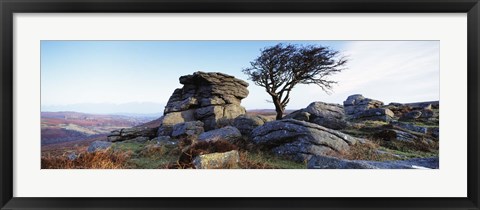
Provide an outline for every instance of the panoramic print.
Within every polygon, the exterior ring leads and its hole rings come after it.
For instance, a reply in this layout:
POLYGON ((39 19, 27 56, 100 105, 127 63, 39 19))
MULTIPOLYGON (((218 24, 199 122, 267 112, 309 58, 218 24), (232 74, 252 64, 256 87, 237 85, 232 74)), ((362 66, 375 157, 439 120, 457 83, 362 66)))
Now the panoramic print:
POLYGON ((439 169, 439 89, 440 70, 439 41, 301 41, 289 40, 267 41, 69 41, 43 40, 41 46, 41 140, 41 169, 439 169))

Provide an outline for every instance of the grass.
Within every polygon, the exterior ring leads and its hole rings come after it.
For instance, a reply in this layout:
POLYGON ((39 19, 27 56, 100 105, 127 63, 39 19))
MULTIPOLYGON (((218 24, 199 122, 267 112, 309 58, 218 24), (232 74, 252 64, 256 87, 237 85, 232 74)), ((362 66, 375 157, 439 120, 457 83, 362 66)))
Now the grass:
POLYGON ((383 153, 379 152, 380 148, 381 147, 377 144, 371 141, 366 141, 364 144, 358 143, 354 145, 351 145, 349 151, 339 155, 340 158, 352 160, 369 160, 378 161, 397 160, 398 158, 397 156, 389 154, 390 153, 383 153))
MULTIPOLYGON (((199 142, 194 138, 186 138, 177 139, 177 144, 159 144, 153 141, 144 143, 134 142, 126 142, 114 143, 110 150, 87 154, 85 145, 70 147, 69 145, 42 150, 42 168, 54 168, 77 169, 84 168, 107 169, 140 169, 193 168, 192 161, 198 155, 217 152, 225 152, 238 149, 240 157, 239 168, 246 169, 306 169, 306 163, 299 163, 282 158, 261 150, 251 143, 250 139, 243 137, 232 143, 221 139, 213 142, 199 142), (65 151, 73 151, 80 156, 75 160, 69 160, 65 151)), ((380 137, 376 140, 374 133, 389 126, 387 122, 375 121, 356 122, 352 127, 341 131, 350 135, 367 139, 366 143, 359 143, 350 146, 350 151, 340 154, 331 154, 336 157, 353 160, 364 160, 383 161, 438 156, 439 141, 427 142, 421 138, 412 142, 406 142, 394 140, 389 141, 380 137)), ((413 122, 419 124, 423 122, 413 122)), ((228 125, 227 121, 224 125, 228 125)))
POLYGON ((106 150, 93 153, 80 153, 76 159, 72 160, 68 159, 67 154, 61 156, 53 155, 48 154, 41 157, 41 168, 44 169, 121 169, 127 167, 127 162, 130 158, 132 152, 116 152, 112 150, 106 150))
MULTIPOLYGON (((187 146, 183 148, 163 145, 158 145, 152 142, 142 143, 135 142, 121 143, 115 143, 109 150, 92 153, 81 152, 76 160, 69 160, 66 153, 62 155, 51 154, 47 153, 42 156, 42 169, 155 169, 178 168, 194 168, 190 163, 193 157, 200 154, 216 152, 226 152, 235 149, 239 149, 236 146, 222 140, 219 140, 215 142, 200 142, 194 143, 191 147, 187 146)), ((257 151, 251 151, 239 150, 240 158, 239 167, 245 169, 306 169, 306 164, 283 159, 270 154, 257 151)))
POLYGON ((423 121, 419 121, 409 120, 407 121, 399 121, 402 122, 407 122, 412 124, 416 126, 426 127, 428 128, 432 128, 439 127, 438 122, 423 121))
POLYGON ((134 153, 138 153, 144 149, 145 145, 146 144, 135 142, 131 141, 133 142, 124 142, 116 143, 112 145, 112 149, 115 151, 131 151, 134 153))
MULTIPOLYGON (((438 151, 439 145, 438 141, 428 142, 422 138, 427 138, 422 134, 416 134, 418 138, 414 141, 410 142, 400 141, 396 140, 396 134, 389 132, 385 128, 391 127, 388 122, 374 121, 367 121, 363 122, 359 122, 348 128, 341 131, 342 132, 357 137, 369 139, 366 144, 360 144, 352 145, 349 152, 345 154, 340 154, 341 158, 344 158, 354 160, 369 160, 382 161, 400 159, 418 158, 438 156, 438 151), (378 132, 382 130, 386 132, 378 132)), ((438 123, 433 122, 411 121, 408 123, 414 123, 412 124, 428 127, 438 127, 438 123)), ((409 131, 409 133, 415 133, 410 131, 409 131)))
POLYGON ((371 132, 365 131, 358 129, 350 129, 349 128, 341 130, 341 132, 355 137, 367 137, 371 135, 371 132))
POLYGON ((164 145, 159 145, 154 142, 141 143, 137 142, 126 142, 124 143, 117 143, 112 147, 116 150, 126 152, 132 152, 131 158, 127 160, 125 168, 136 169, 154 169, 167 168, 170 163, 176 162, 181 151, 176 147, 164 145))
POLYGON ((428 152, 416 151, 408 150, 410 151, 405 151, 393 150, 388 148, 382 147, 379 148, 379 149, 386 152, 397 155, 401 157, 400 159, 422 158, 431 157, 437 157, 438 155, 438 151, 428 152))
POLYGON ((240 153, 240 168, 249 169, 305 169, 307 168, 305 163, 300 163, 280 158, 272 155, 259 152, 250 152, 244 151, 240 153))
POLYGON ((438 156, 439 142, 428 143, 425 141, 406 142, 402 141, 391 141, 377 140, 373 140, 379 147, 380 150, 384 151, 403 157, 402 159, 417 158, 431 157, 438 156))
MULTIPOLYGON (((137 169, 158 169, 167 168, 172 162, 176 162, 181 151, 177 148, 172 148, 165 145, 159 145, 152 143, 147 143, 144 147, 129 160, 128 161, 128 168, 137 169)), ((142 143, 137 143, 140 144, 142 143)))
POLYGON ((373 134, 371 133, 379 130, 378 129, 385 126, 389 124, 389 123, 381 121, 358 121, 350 127, 339 131, 343 132, 343 133, 351 135, 355 137, 363 137, 361 138, 369 137, 373 134))

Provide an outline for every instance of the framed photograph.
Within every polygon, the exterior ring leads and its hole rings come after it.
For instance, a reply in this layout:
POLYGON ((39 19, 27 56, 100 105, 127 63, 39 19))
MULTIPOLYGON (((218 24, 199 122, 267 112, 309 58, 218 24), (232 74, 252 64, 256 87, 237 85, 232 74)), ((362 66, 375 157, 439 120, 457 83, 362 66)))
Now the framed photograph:
POLYGON ((118 1, 14 1, 2 0, 1 5, 1 96, 2 102, 1 125, 0 209, 275 209, 358 209, 362 208, 423 209, 478 209, 478 171, 479 7, 478 0, 391 1, 260 1, 118 1))

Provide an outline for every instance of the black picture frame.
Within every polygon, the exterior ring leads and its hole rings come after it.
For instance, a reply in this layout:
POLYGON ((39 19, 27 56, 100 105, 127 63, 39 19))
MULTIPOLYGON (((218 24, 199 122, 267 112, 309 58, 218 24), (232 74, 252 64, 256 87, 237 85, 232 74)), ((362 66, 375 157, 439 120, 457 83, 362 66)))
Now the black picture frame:
POLYGON ((1 157, 0 174, 0 203, 1 209, 164 209, 374 209, 479 209, 479 146, 478 142, 479 132, 479 67, 479 20, 480 6, 478 0, 410 0, 406 1, 392 0, 302 0, 298 1, 292 0, 232 0, 228 1, 216 0, 89 0, 82 1, 75 0, 0 0, 1 16, 1 54, 0 58, 1 68, 1 106, 0 153, 1 157), (15 107, 13 100, 13 13, 155 13, 157 12, 166 13, 200 13, 205 12, 220 13, 256 13, 260 12, 273 13, 281 12, 310 13, 461 13, 468 13, 468 150, 468 196, 464 198, 307 198, 275 198, 271 197, 259 198, 40 198, 13 197, 13 129, 13 111, 15 107))

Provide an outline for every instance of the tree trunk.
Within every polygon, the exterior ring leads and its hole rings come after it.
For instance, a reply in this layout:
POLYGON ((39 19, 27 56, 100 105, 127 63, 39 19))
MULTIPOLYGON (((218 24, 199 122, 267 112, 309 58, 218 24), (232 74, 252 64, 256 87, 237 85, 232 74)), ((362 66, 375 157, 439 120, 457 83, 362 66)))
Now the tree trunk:
POLYGON ((276 120, 281 120, 283 118, 284 108, 281 104, 281 102, 280 98, 273 96, 272 95, 272 100, 275 106, 276 114, 277 112, 276 116, 276 120))

